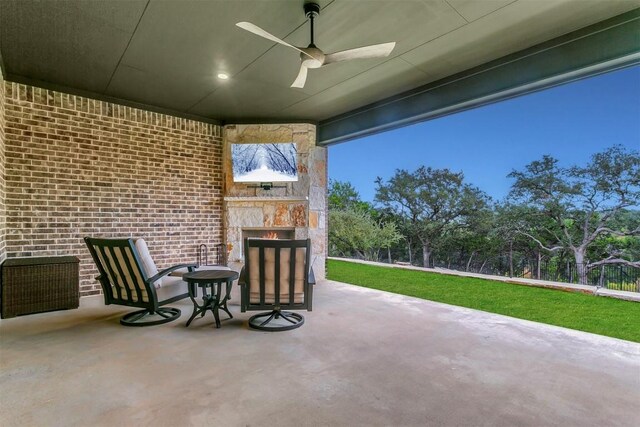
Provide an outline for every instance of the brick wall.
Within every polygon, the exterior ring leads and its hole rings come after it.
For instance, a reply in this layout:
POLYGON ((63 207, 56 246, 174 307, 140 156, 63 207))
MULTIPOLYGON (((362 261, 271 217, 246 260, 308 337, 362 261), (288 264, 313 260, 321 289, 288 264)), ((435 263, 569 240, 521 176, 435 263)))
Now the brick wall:
POLYGON ((4 81, 0 71, 0 263, 6 258, 6 223, 5 200, 5 134, 4 130, 5 126, 4 113, 5 98, 4 87, 4 81))
POLYGON ((219 126, 193 121, 4 81, 5 110, 5 156, 6 188, 6 256, 75 255, 81 259, 81 295, 99 294, 100 288, 93 278, 96 272, 82 240, 83 236, 143 236, 148 242, 152 255, 159 267, 195 260, 197 246, 202 243, 213 244, 222 242, 222 132, 219 126))

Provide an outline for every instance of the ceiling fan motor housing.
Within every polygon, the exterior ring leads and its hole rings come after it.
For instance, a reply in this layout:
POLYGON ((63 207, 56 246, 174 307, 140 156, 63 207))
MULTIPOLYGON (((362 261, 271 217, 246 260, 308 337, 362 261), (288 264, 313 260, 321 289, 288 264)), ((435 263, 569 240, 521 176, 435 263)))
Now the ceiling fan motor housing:
POLYGON ((308 47, 303 49, 307 54, 301 53, 300 58, 303 66, 310 68, 320 68, 324 64, 325 54, 321 50, 314 46, 308 47), (312 56, 314 58, 310 58, 308 55, 312 56))
POLYGON ((320 12, 320 7, 317 3, 311 2, 304 4, 304 8, 305 14, 307 18, 315 18, 320 12))

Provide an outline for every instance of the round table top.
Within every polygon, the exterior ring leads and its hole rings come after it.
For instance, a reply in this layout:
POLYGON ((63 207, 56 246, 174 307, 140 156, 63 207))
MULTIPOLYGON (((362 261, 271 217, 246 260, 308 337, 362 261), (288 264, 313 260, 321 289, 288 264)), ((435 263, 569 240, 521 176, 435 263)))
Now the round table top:
POLYGON ((230 280, 234 280, 239 277, 239 273, 235 271, 231 270, 224 270, 204 270, 185 273, 182 277, 184 281, 197 283, 199 282, 206 283, 216 281, 230 280))

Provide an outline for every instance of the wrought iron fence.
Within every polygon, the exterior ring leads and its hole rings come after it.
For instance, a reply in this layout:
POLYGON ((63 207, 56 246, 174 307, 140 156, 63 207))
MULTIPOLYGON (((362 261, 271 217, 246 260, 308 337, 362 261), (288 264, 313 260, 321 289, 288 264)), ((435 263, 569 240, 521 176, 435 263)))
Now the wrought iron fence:
MULTIPOLYGON (((494 258, 481 260, 471 263, 458 263, 439 260, 434 260, 434 266, 453 270, 509 277, 517 277, 576 284, 580 283, 578 269, 576 263, 571 261, 554 259, 548 260, 543 260, 539 263, 535 260, 524 259, 519 257, 515 262, 509 262, 508 256, 500 256, 494 258)), ((587 285, 595 286, 615 290, 620 290, 634 292, 640 292, 640 268, 627 265, 615 264, 617 265, 602 265, 590 269, 585 264, 587 285)))
MULTIPOLYGON (((618 264, 614 265, 603 265, 592 268, 585 264, 584 266, 586 277, 587 285, 597 286, 609 289, 620 290, 635 292, 640 292, 640 268, 627 265, 618 264)), ((562 262, 555 260, 547 260, 540 263, 540 268, 537 267, 537 263, 528 263, 523 270, 519 277, 525 277, 538 278, 542 280, 555 281, 567 283, 580 283, 577 263, 566 261, 562 262), (536 274, 539 270, 540 274, 536 274)))
MULTIPOLYGON (((517 277, 576 284, 580 283, 577 265, 570 259, 562 257, 540 260, 530 259, 524 254, 514 252, 511 259, 507 254, 486 258, 478 256, 469 260, 469 255, 460 252, 447 255, 437 254, 432 261, 432 266, 452 270, 507 277, 517 277)), ((636 292, 640 292, 640 268, 627 265, 602 265, 586 270, 586 284, 609 289, 636 292)), ((422 266, 420 253, 414 257, 413 262, 409 263, 405 253, 392 252, 390 255, 394 262, 409 265, 422 266)), ((381 252, 379 262, 389 262, 389 255, 381 252)), ((346 257, 359 258, 353 254, 346 257)), ((345 254, 338 254, 338 256, 345 256, 345 254)))

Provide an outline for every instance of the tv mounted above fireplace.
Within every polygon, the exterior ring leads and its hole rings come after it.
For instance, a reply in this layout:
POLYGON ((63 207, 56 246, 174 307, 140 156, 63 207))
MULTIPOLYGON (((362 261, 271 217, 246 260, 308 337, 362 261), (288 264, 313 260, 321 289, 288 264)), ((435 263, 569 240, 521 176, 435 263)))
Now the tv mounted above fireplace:
POLYGON ((259 183, 262 188, 268 187, 271 188, 273 182, 292 182, 298 180, 297 163, 297 149, 295 143, 263 143, 259 144, 232 144, 231 149, 233 169, 233 181, 245 183, 259 183))

